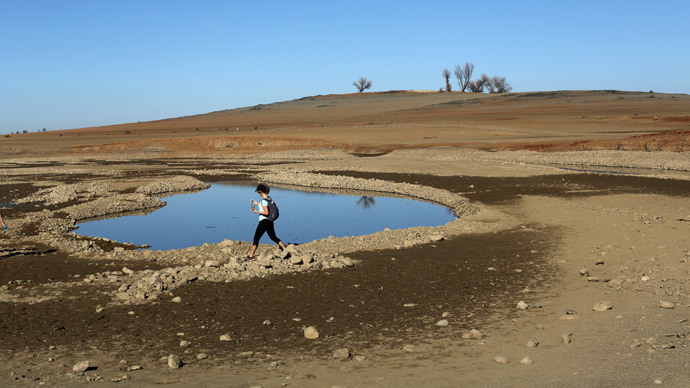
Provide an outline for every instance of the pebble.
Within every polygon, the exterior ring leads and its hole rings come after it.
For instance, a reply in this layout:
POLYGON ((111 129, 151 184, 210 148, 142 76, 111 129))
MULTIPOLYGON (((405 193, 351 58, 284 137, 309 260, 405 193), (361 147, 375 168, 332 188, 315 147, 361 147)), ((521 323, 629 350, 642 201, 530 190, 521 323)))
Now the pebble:
POLYGON ((528 347, 533 348, 538 346, 539 345, 539 341, 535 340, 529 340, 526 345, 528 347))
POLYGON ((416 351, 416 347, 413 345, 404 345, 403 348, 404 351, 409 352, 414 352, 416 351))
POLYGON ((597 303, 593 306, 593 310, 596 311, 601 312, 609 310, 611 310, 613 307, 610 301, 602 301, 597 303))
POLYGON ((561 335, 561 339, 564 344, 568 344, 572 341, 571 334, 572 333, 565 333, 561 335))
POLYGON ((509 361, 506 357, 502 356, 496 356, 495 358, 494 356, 494 361, 498 363, 505 364, 507 364, 509 361))
POLYGON ((171 299, 171 301, 175 303, 181 303, 182 299, 182 298, 178 296, 171 299))
POLYGON ((449 326, 449 324, 448 320, 444 319, 437 321, 435 325, 441 327, 445 327, 449 326))
POLYGON ((473 329, 472 328, 469 332, 469 335, 470 339, 482 339, 483 335, 482 334, 479 330, 473 329))
POLYGON ((583 276, 588 276, 589 274, 589 270, 588 268, 583 266, 579 270, 580 275, 583 276))
POLYGON ((196 358, 199 360, 207 359, 208 357, 209 356, 205 353, 201 353, 197 354, 196 358))
POLYGON ((362 355, 358 355, 354 357, 355 360, 359 362, 365 361, 366 360, 366 356, 362 355))
POLYGON ((72 371, 75 372, 79 373, 84 372, 90 367, 90 363, 87 359, 86 361, 83 361, 79 362, 73 366, 72 371))
POLYGON ((224 334, 220 336, 220 341, 231 341, 231 336, 228 334, 224 334))
POLYGON ((168 367, 171 369, 178 369, 182 367, 182 361, 179 356, 172 354, 168 356, 167 361, 168 367))
POLYGON ((603 265, 604 263, 604 259, 602 258, 598 258, 596 262, 595 261, 595 265, 603 265))
POLYGON ((179 344, 179 346, 183 348, 187 348, 191 346, 191 342, 184 340, 182 340, 179 344))
POLYGON ((524 310, 528 309, 529 305, 523 301, 519 301, 516 306, 517 309, 524 310))
POLYGON ((533 364, 534 361, 533 360, 530 356, 525 356, 520 362, 520 364, 528 366, 533 364))
POLYGON ((332 353, 332 357, 336 359, 343 360, 349 359, 350 357, 350 353, 348 349, 346 348, 341 348, 336 350, 332 353))
POLYGON ((402 306, 408 308, 410 307, 414 307, 417 305, 414 303, 407 303, 402 306))
POLYGON ((317 329, 315 327, 311 326, 304 328, 304 337, 308 339, 315 339, 319 337, 319 333, 317 329))
POLYGON ((660 308, 665 309, 673 309, 676 307, 674 303, 673 302, 665 301, 660 301, 659 304, 660 308))

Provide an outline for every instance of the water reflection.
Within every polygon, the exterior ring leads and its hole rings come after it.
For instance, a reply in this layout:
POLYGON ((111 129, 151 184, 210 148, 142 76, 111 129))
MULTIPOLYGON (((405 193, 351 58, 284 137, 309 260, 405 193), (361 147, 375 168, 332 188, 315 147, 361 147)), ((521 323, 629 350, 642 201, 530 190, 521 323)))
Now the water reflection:
POLYGON ((358 205, 365 209, 369 209, 371 206, 375 205, 375 199, 374 197, 366 196, 361 196, 359 200, 357 201, 357 205, 358 205))
MULTIPOLYGON (((259 217, 249 211, 248 198, 258 200, 253 184, 243 183, 215 183, 211 188, 197 193, 176 195, 165 199, 167 205, 149 214, 123 217, 81 223, 76 233, 87 235, 105 237, 119 241, 151 246, 155 249, 173 249, 219 242, 226 238, 233 240, 251 241, 259 217)), ((451 210, 431 203, 402 198, 343 195, 319 192, 308 192, 272 186, 270 194, 280 208, 280 216, 275 225, 276 233, 286 243, 304 243, 320 238, 362 235, 373 233, 387 228, 394 229, 418 226, 434 226, 444 224, 454 218, 451 210)))

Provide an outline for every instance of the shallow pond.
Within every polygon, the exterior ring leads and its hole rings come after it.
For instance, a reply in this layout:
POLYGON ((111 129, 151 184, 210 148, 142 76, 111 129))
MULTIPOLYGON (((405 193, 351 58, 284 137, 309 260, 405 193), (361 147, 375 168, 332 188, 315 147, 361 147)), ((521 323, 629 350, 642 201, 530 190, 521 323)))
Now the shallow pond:
MULTIPOLYGON (((250 211, 250 199, 261 200, 254 190, 257 185, 237 182, 214 183, 209 189, 196 193, 175 195, 164 199, 166 206, 146 215, 137 215, 79 223, 77 233, 83 235, 104 237, 114 240, 142 245, 146 244, 157 250, 177 249, 209 243, 217 243, 225 239, 251 241, 258 221, 258 215, 250 211)), ((331 236, 339 237, 371 234, 386 228, 397 229, 418 226, 435 226, 442 225, 454 219, 454 215, 449 208, 421 201, 401 198, 359 196, 307 191, 272 186, 270 195, 280 209, 280 217, 275 223, 276 234, 285 243, 303 243, 331 236)), ((260 243, 273 243, 265 234, 260 243)))

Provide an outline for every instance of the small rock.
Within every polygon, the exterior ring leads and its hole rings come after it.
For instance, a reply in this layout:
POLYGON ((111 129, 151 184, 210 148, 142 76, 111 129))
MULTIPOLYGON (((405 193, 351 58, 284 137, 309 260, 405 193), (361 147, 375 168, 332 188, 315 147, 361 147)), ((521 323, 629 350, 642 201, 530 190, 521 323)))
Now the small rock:
POLYGON ((530 356, 525 356, 520 362, 520 364, 528 366, 533 364, 534 361, 533 360, 530 356))
POLYGON ((437 321, 435 325, 441 327, 445 327, 449 326, 449 324, 448 320, 444 319, 437 321))
POLYGON ((509 361, 506 357, 502 356, 496 356, 495 358, 494 356, 494 361, 498 363, 505 364, 509 363, 509 361))
POLYGON ((362 355, 358 355, 353 358, 357 361, 360 362, 361 362, 365 360, 366 360, 366 356, 362 355))
POLYGON ((604 259, 602 258, 598 258, 596 262, 595 261, 595 265, 603 265, 604 263, 604 259))
POLYGON ((90 367, 90 363, 87 359, 86 361, 83 361, 79 362, 73 366, 72 371, 78 373, 84 372, 90 367))
POLYGON ((228 334, 224 334, 220 336, 220 341, 230 341, 232 340, 230 335, 228 334))
POLYGON ((292 256, 290 259, 290 263, 293 265, 299 265, 303 264, 303 260, 302 257, 298 256, 292 256))
POLYGON ((332 357, 336 359, 343 360, 349 359, 350 357, 350 353, 348 349, 346 348, 341 348, 336 350, 332 353, 332 357))
POLYGON ((132 371, 137 371, 143 369, 140 365, 133 365, 133 366, 128 369, 132 371))
POLYGON ((167 364, 170 369, 177 369, 181 368, 183 364, 182 361, 179 356, 172 354, 168 356, 167 360, 167 364))
POLYGON ((311 326, 304 328, 304 337, 308 339, 315 339, 319 337, 319 333, 315 327, 311 326))
POLYGON ((469 338, 472 339, 482 339, 483 335, 482 334, 479 330, 473 329, 472 328, 469 332, 469 338))
POLYGON ((434 234, 430 236, 430 240, 433 242, 439 242, 445 239, 446 238, 442 235, 438 234, 434 234))
POLYGON ((673 309, 676 307, 674 303, 673 302, 665 301, 660 301, 659 304, 660 308, 665 309, 673 309))
POLYGON ((572 333, 565 333, 561 335, 561 339, 564 344, 568 344, 572 341, 571 334, 572 333))
POLYGON ((213 260, 209 260, 205 262, 205 266, 208 267, 216 268, 220 267, 220 265, 218 261, 213 260))
POLYGON ((130 275, 134 273, 134 271, 126 267, 123 267, 122 270, 122 272, 128 275, 130 275))
POLYGON ((272 325, 272 322, 271 321, 267 319, 268 320, 263 321, 263 323, 261 324, 268 326, 272 325))
POLYGON ((516 306, 517 309, 524 310, 528 309, 529 305, 523 301, 519 301, 516 306))
POLYGON ((414 303, 407 303, 402 306, 408 308, 412 307, 414 307, 417 305, 414 303))
POLYGON ((175 303, 181 303, 182 299, 182 298, 178 296, 171 299, 171 301, 175 303))
POLYGON ((535 340, 529 340, 526 345, 528 347, 533 348, 538 346, 539 345, 539 341, 535 340))
POLYGON ((416 351, 416 347, 413 345, 404 345, 403 348, 404 351, 409 352, 414 352, 416 351))
POLYGON ((191 342, 184 340, 182 340, 179 344, 180 347, 183 348, 187 348, 191 346, 191 342))
POLYGON ((346 267, 353 267, 355 264, 353 260, 349 258, 345 257, 344 257, 340 260, 342 264, 342 265, 346 267))
POLYGON ((593 306, 593 310, 596 311, 601 312, 605 311, 610 310, 613 308, 611 302, 607 301, 602 301, 597 303, 593 306))
POLYGON ((201 353, 197 354, 196 358, 199 360, 207 359, 208 357, 209 356, 205 353, 201 353))
POLYGON ((567 315, 576 315, 578 314, 577 311, 576 311, 572 309, 567 309, 565 313, 567 315))
POLYGON ((579 270, 580 275, 583 276, 588 276, 589 274, 589 270, 588 268, 583 266, 579 270))

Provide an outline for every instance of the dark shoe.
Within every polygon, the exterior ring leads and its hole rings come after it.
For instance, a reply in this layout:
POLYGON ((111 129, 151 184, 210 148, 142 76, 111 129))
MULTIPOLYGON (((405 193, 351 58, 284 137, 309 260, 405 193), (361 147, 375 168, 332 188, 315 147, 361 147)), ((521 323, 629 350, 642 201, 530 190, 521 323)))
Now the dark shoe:
POLYGON ((245 262, 253 261, 257 259, 256 258, 255 256, 248 256, 245 260, 245 262))

